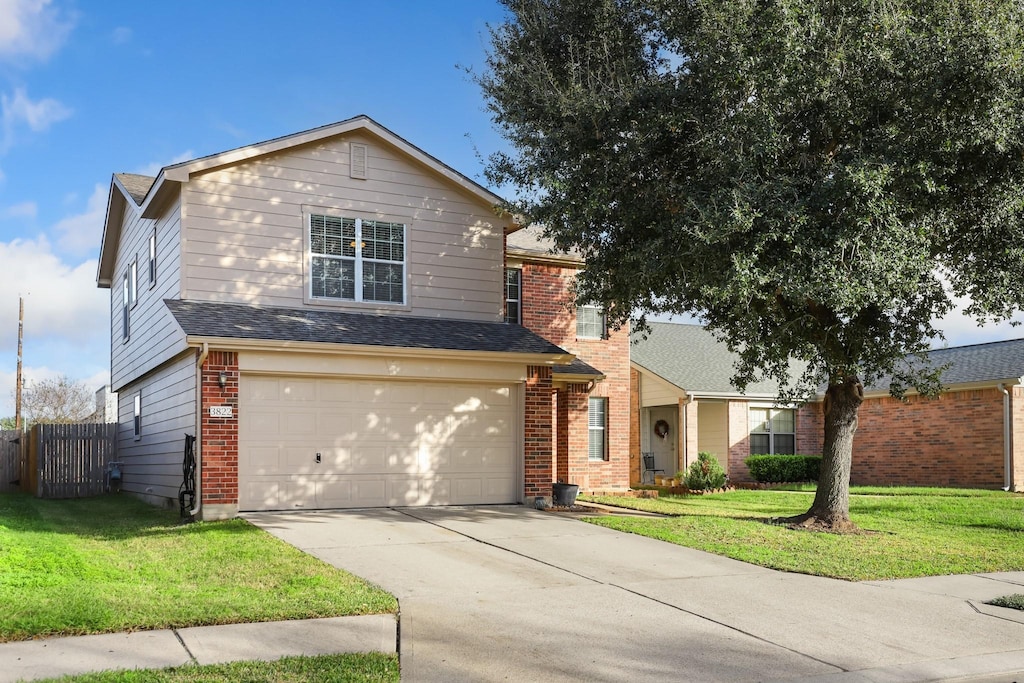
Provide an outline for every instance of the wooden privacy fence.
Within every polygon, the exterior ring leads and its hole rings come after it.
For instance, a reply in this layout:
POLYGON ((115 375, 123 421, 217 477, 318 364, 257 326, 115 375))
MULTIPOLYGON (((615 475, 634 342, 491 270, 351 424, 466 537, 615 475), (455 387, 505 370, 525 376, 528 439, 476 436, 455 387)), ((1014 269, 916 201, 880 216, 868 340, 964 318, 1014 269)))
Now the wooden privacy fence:
POLYGON ((42 498, 69 498, 95 496, 107 491, 108 464, 116 460, 116 423, 100 424, 37 424, 30 429, 26 472, 22 479, 22 489, 42 498))
POLYGON ((20 438, 21 430, 2 430, 0 434, 0 493, 19 491, 21 488, 20 484, 23 446, 20 438))

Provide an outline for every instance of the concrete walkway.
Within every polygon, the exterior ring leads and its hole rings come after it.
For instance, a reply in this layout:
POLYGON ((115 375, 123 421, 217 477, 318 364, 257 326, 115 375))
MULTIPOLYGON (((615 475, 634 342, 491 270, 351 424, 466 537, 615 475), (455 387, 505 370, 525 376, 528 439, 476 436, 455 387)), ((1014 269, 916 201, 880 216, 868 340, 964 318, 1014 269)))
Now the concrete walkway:
MULTIPOLYGON (((1024 682, 1024 631, 1024 613, 982 604, 993 597, 1024 592, 1024 572, 858 583, 777 572, 704 553, 583 523, 566 515, 513 507, 398 509, 252 514, 247 518, 283 540, 392 591, 400 600, 400 657, 404 681, 799 681, 805 683, 908 683, 916 681, 1024 682)), ((142 668, 347 651, 396 651, 396 621, 391 615, 50 639, 0 645, 0 683, 111 668, 142 668)))

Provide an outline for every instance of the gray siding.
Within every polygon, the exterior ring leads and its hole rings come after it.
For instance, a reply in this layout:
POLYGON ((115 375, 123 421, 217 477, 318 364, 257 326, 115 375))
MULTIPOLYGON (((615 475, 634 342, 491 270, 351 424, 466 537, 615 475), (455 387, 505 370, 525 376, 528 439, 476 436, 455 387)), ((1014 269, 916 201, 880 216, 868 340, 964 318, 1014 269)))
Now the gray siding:
POLYGON ((502 319, 503 226, 491 209, 469 194, 369 135, 350 134, 200 174, 182 187, 182 224, 186 241, 182 298, 296 307, 314 305, 440 317, 486 320, 502 319), (357 217, 399 220, 407 224, 407 307, 352 305, 339 302, 308 302, 305 275, 305 213, 323 209, 357 217), (368 179, 349 178, 349 141, 368 144, 368 179))
POLYGON ((115 263, 115 277, 110 289, 111 301, 111 383, 113 391, 122 391, 125 385, 155 368, 185 348, 185 338, 163 303, 164 299, 179 297, 181 252, 180 229, 180 205, 176 202, 164 210, 159 218, 154 220, 141 218, 132 201, 128 199, 123 220, 122 231, 115 263), (122 325, 122 279, 133 261, 137 260, 138 276, 138 301, 130 311, 130 336, 128 342, 123 342, 122 325), (149 239, 155 225, 157 237, 157 263, 156 284, 151 287, 148 268, 149 258, 149 239))
POLYGON ((153 372, 123 388, 119 394, 118 445, 118 460, 124 463, 124 477, 122 490, 148 498, 168 498, 176 503, 183 476, 182 471, 185 433, 195 435, 196 385, 195 350, 188 350, 153 372), (141 435, 137 440, 134 435, 134 399, 141 393, 142 417, 141 435))

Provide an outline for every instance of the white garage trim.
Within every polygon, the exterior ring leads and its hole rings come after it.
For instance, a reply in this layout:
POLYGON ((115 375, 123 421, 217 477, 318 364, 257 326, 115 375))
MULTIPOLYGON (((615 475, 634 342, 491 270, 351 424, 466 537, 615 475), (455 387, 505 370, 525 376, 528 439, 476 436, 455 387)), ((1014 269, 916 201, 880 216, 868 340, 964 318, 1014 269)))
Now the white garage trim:
POLYGON ((239 510, 307 509, 425 505, 497 504, 518 502, 522 488, 520 448, 521 417, 519 385, 511 382, 440 381, 244 373, 239 378, 239 510))

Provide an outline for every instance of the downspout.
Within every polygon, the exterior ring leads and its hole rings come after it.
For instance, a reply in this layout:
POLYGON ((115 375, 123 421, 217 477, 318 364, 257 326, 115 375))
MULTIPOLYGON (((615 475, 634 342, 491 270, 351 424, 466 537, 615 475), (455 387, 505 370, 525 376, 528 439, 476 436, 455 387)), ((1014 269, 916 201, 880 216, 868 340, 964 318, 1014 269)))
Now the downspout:
POLYGON ((196 469, 196 489, 195 508, 189 511, 189 515, 194 518, 202 509, 202 489, 201 482, 202 460, 202 440, 201 436, 202 426, 202 368, 209 354, 208 343, 203 342, 197 361, 196 386, 196 448, 197 452, 195 465, 196 469))
POLYGON ((999 383, 998 388, 1003 393, 1004 413, 1004 491, 1010 491, 1014 490, 1013 474, 1013 456, 1012 431, 1011 396, 1004 383, 999 383))

